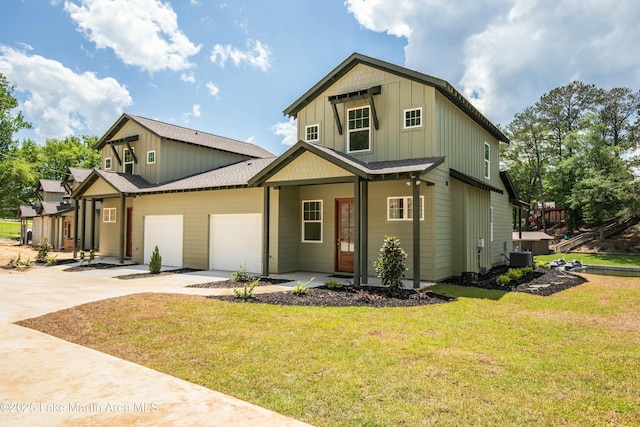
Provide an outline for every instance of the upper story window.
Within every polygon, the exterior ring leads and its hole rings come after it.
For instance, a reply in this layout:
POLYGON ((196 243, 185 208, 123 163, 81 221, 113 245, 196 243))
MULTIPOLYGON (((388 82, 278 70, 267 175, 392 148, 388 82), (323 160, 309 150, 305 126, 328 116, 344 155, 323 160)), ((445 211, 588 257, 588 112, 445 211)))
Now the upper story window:
MULTIPOLYGON (((396 221, 413 220, 413 196, 405 196, 403 197, 387 197, 387 219, 390 221, 396 221)), ((424 196, 420 196, 420 204, 419 208, 420 214, 420 220, 424 220, 424 196)))
POLYGON ((305 127, 305 141, 310 142, 315 141, 319 141, 320 139, 320 132, 318 123, 313 125, 310 125, 305 127))
POLYGON ((134 161, 133 156, 129 149, 125 148, 124 151, 124 173, 133 174, 134 172, 134 161))
POLYGON ((302 242, 315 242, 322 243, 322 200, 311 200, 302 202, 303 219, 302 224, 302 242))
POLYGON ((370 129, 370 114, 369 107, 367 106, 348 110, 348 117, 347 152, 369 151, 371 148, 370 140, 371 136, 370 129))
POLYGON ((112 158, 110 157, 104 159, 104 169, 107 170, 111 170, 112 166, 112 158))
POLYGON ((490 147, 489 145, 486 141, 484 144, 484 177, 486 178, 490 178, 490 147))
POLYGON ((422 108, 422 107, 404 110, 404 129, 417 128, 422 126, 422 108))
POLYGON ((154 151, 148 151, 147 154, 147 164, 155 164, 156 156, 156 152, 154 151))

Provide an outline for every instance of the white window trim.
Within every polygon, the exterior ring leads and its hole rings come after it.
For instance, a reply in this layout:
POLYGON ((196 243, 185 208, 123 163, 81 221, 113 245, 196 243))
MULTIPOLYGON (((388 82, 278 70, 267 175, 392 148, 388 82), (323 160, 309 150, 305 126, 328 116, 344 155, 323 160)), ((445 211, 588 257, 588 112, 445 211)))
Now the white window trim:
POLYGON ((370 152, 372 149, 372 143, 371 120, 372 120, 371 113, 371 108, 367 105, 363 106, 347 109, 346 120, 346 130, 347 134, 346 143, 346 153, 359 153, 370 152), (369 124, 368 128, 362 128, 354 129, 354 132, 368 130, 368 140, 369 144, 367 149, 359 150, 350 150, 350 141, 351 131, 349 128, 349 112, 354 110, 358 110, 361 109, 369 109, 369 124))
POLYGON ((129 150, 128 148, 124 148, 123 153, 123 163, 122 168, 123 166, 123 172, 126 173, 126 165, 131 164, 131 173, 132 175, 135 174, 135 163, 133 159, 133 154, 131 157, 131 162, 126 162, 126 153, 130 151, 129 150))
POLYGON ((116 208, 103 208, 102 211, 103 222, 106 223, 115 223, 116 221, 116 208))
MULTIPOLYGON (((392 222, 401 221, 413 221, 413 218, 409 218, 409 208, 404 209, 404 218, 390 218, 390 201, 394 199, 403 199, 403 205, 408 207, 408 200, 413 198, 413 196, 393 196, 391 197, 387 197, 387 221, 394 221, 392 222)), ((420 195, 421 206, 420 213, 420 221, 424 221, 424 196, 420 195)))
POLYGON ((485 178, 489 179, 490 177, 490 170, 491 172, 490 164, 491 152, 490 145, 486 142, 484 142, 483 159, 484 160, 483 165, 483 173, 485 178), (487 153, 488 151, 488 156, 489 158, 487 160, 487 153))
POLYGON ((112 158, 110 157, 108 157, 104 159, 104 169, 107 170, 111 170, 112 168, 112 158), (108 168, 107 166, 107 161, 109 164, 108 168))
POLYGON ((323 207, 323 200, 315 199, 317 200, 302 200, 301 209, 301 217, 302 221, 301 238, 302 242, 307 243, 323 243, 323 231, 324 227, 323 220, 324 216, 323 207), (304 209, 305 203, 309 203, 312 202, 320 202, 320 220, 304 220, 304 209), (305 240, 305 223, 320 223, 320 240, 305 240))
POLYGON ((312 142, 319 141, 320 139, 320 125, 318 124, 311 124, 313 125, 309 125, 305 126, 305 134, 304 134, 306 143, 307 142, 312 142), (317 138, 315 139, 307 139, 307 134, 308 136, 307 130, 313 127, 317 128, 317 138))
POLYGON ((421 128, 423 125, 423 120, 422 107, 418 107, 414 108, 404 109, 402 118, 403 122, 403 128, 406 129, 412 129, 421 128), (412 111, 416 111, 416 110, 420 112, 420 123, 419 125, 407 126, 406 124, 407 122, 406 113, 412 111))
POLYGON ((151 151, 147 151, 147 164, 155 164, 156 162, 156 151, 154 150, 149 150, 151 151), (153 154, 153 161, 151 162, 149 162, 149 155, 152 154, 153 154))

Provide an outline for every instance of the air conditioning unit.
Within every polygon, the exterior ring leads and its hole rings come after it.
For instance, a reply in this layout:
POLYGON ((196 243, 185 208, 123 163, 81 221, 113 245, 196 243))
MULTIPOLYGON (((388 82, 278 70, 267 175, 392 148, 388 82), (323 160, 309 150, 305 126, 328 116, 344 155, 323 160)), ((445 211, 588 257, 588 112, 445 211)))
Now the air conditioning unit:
POLYGON ((510 252, 510 267, 514 268, 518 268, 530 266, 533 266, 533 253, 526 251, 524 252, 510 252))

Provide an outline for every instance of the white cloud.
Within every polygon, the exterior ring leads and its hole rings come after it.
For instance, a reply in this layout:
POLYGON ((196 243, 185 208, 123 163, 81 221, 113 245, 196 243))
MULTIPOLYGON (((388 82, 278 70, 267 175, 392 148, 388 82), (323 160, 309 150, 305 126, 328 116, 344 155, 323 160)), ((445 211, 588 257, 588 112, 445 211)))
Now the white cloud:
POLYGON ((255 135, 251 135, 253 136, 248 137, 245 142, 252 144, 255 144, 256 139, 255 135))
POLYGON ((193 44, 178 28, 177 17, 170 4, 155 0, 80 0, 80 4, 65 0, 64 9, 76 23, 87 39, 93 42, 98 49, 109 48, 126 64, 136 66, 151 73, 161 70, 168 69, 175 71, 187 69, 194 65, 188 61, 189 57, 198 53, 201 47, 193 44))
POLYGON ((243 51, 231 45, 224 45, 216 44, 213 49, 210 59, 213 64, 219 63, 223 68, 229 59, 237 66, 245 63, 252 67, 260 69, 262 71, 267 71, 271 66, 272 55, 268 46, 259 41, 247 40, 247 50, 243 51))
POLYGON ((405 54, 406 66, 449 81, 493 121, 505 124, 511 120, 514 114, 535 103, 543 93, 576 79, 602 87, 625 86, 637 89, 640 85, 640 27, 637 22, 640 11, 640 3, 634 0, 619 0, 614 7, 602 1, 548 0, 489 0, 464 3, 464 7, 447 0, 405 0, 401 3, 382 0, 346 0, 345 5, 364 28, 406 38, 405 54))
POLYGON ((16 85, 17 92, 28 94, 21 106, 27 120, 33 123, 36 135, 40 138, 60 138, 75 134, 91 133, 101 135, 123 110, 132 104, 132 99, 127 89, 111 77, 101 78, 90 72, 78 74, 56 61, 37 55, 30 55, 0 44, 0 73, 4 74, 11 83, 16 85))
POLYGON ((206 86, 209 91, 210 95, 217 97, 219 94, 220 90, 216 85, 211 82, 207 82, 206 86))
POLYGON ((192 109, 192 113, 194 117, 199 117, 201 116, 200 105, 198 104, 194 104, 192 109))
POLYGON ((297 141, 297 124, 295 119, 292 117, 286 122, 281 122, 274 124, 271 128, 272 133, 278 136, 283 137, 282 144, 289 146, 294 145, 297 141))
POLYGON ((180 78, 183 81, 189 83, 195 83, 195 78, 193 74, 189 74, 181 73, 180 78))

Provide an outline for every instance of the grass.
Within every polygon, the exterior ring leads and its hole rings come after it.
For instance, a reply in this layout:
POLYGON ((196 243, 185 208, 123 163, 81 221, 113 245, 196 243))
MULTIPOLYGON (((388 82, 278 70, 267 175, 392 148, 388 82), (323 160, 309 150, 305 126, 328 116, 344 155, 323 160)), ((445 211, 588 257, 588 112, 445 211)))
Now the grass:
POLYGON ((20 235, 20 222, 13 220, 8 220, 2 219, 0 222, 0 238, 14 239, 18 239, 20 235))
POLYGON ((615 255, 603 254, 581 253, 569 253, 565 254, 538 255, 534 257, 536 261, 550 262, 559 258, 563 258, 567 261, 575 259, 580 261, 584 264, 590 264, 610 266, 640 267, 640 256, 636 255, 615 255))
POLYGON ((597 278, 598 283, 587 283, 549 297, 437 284, 434 291, 459 298, 452 303, 401 309, 290 307, 224 302, 193 296, 144 294, 96 302, 21 323, 237 397, 315 425, 330 426, 427 426, 432 425, 571 426, 640 425, 640 287, 636 280, 619 278, 597 278))

